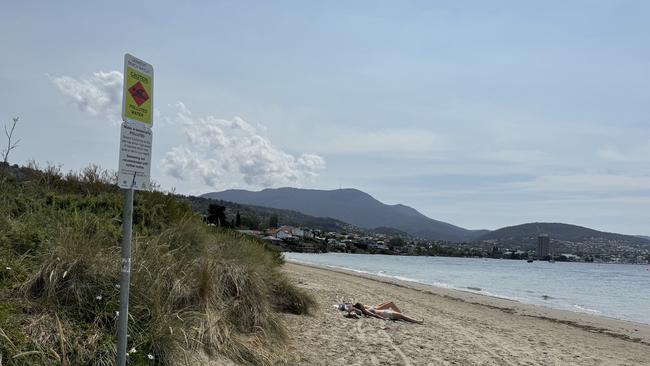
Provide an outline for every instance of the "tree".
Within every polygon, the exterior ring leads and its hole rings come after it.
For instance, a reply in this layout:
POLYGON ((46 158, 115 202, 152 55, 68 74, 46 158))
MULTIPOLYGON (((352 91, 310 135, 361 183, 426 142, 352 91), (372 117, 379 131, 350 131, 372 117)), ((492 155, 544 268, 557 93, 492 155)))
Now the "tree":
POLYGON ((8 157, 10 152, 15 149, 20 141, 19 139, 12 143, 13 134, 17 123, 19 121, 19 117, 14 117, 12 126, 11 126, 10 130, 7 129, 7 125, 5 123, 4 130, 5 134, 7 138, 7 148, 2 151, 3 157, 3 162, 8 164, 8 157))
POLYGON ((254 216, 243 216, 245 217, 241 217, 241 225, 246 228, 254 230, 256 230, 260 228, 260 223, 258 218, 254 216))
POLYGON ((391 250, 394 250, 395 248, 403 246, 405 243, 403 239, 399 237, 394 237, 389 240, 388 245, 391 250))
POLYGON ((277 214, 272 214, 269 219, 269 227, 272 228, 276 228, 279 226, 278 223, 278 218, 277 214))
POLYGON ((209 204, 208 209, 208 214, 207 218, 206 218, 208 222, 217 226, 228 226, 228 222, 225 213, 225 206, 221 206, 217 204, 209 204))
POLYGON ((239 211, 237 211, 236 214, 235 221, 235 225, 233 226, 237 227, 240 227, 241 225, 241 217, 239 211))
POLYGON ((501 257, 501 254, 498 247, 497 246, 493 246, 490 253, 490 257, 494 258, 498 258, 501 257))

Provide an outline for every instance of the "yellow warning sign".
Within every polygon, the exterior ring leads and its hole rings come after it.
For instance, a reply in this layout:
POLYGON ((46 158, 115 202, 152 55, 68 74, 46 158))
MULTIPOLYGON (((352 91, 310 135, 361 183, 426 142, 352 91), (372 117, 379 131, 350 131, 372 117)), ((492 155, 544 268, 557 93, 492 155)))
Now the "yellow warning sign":
POLYGON ((153 124, 153 66, 129 54, 126 54, 124 61, 124 86, 122 116, 125 122, 139 122, 144 124, 150 128, 153 124))

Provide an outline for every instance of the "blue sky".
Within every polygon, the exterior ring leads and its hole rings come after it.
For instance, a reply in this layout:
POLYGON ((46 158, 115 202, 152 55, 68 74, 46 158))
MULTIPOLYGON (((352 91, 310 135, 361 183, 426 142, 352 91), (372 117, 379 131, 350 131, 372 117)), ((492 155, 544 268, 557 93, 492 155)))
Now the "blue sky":
POLYGON ((182 6, 152 2, 24 2, 6 3, 0 16, 0 122, 22 117, 17 133, 23 140, 10 159, 22 164, 32 159, 63 164, 65 169, 78 169, 92 162, 116 170, 123 53, 129 52, 153 64, 156 71, 153 177, 165 189, 194 194, 230 188, 256 189, 283 186, 331 189, 341 186, 362 189, 385 203, 405 203, 434 218, 469 228, 494 228, 533 221, 569 222, 602 230, 650 235, 650 88, 650 24, 647 20, 650 3, 643 1, 551 1, 357 2, 184 2, 182 6))

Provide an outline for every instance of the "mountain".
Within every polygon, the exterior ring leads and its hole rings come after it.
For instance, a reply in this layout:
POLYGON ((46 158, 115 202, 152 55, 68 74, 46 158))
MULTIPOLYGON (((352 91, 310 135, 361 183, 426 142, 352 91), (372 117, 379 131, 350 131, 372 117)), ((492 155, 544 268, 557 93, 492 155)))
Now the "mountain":
POLYGON ((484 241, 489 240, 499 242, 503 244, 527 244, 531 245, 537 243, 537 236, 542 233, 549 234, 552 240, 578 243, 607 244, 615 244, 650 248, 650 240, 636 236, 605 232, 575 225, 560 223, 528 223, 519 225, 507 227, 492 231, 480 236, 475 239, 477 241, 484 241))
POLYGON ((391 205, 384 204, 366 193, 356 189, 321 190, 290 188, 279 188, 277 189, 265 189, 257 192, 244 190, 229 190, 204 194, 203 197, 252 205, 292 210, 316 217, 331 217, 363 228, 372 229, 382 227, 395 228, 417 237, 442 240, 457 241, 469 240, 483 233, 483 231, 473 231, 429 218, 412 208, 401 204, 391 205))

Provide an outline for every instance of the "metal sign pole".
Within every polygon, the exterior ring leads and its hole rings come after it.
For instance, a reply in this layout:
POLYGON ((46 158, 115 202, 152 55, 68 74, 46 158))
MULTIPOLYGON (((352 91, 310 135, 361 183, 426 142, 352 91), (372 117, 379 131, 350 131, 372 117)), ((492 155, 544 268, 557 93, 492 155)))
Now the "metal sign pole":
POLYGON ((116 353, 116 365, 125 366, 127 357, 130 273, 131 269, 131 245, 134 189, 142 190, 150 186, 151 150, 153 135, 151 129, 153 125, 153 94, 154 70, 152 65, 129 54, 124 54, 124 74, 122 106, 122 118, 123 122, 121 128, 118 179, 118 186, 123 189, 124 199, 120 272, 120 294, 118 318, 118 335, 116 353))
POLYGON ((122 227, 122 235, 120 277, 120 297, 118 319, 118 337, 116 365, 121 366, 126 366, 127 348, 128 318, 129 292, 130 282, 131 252, 132 225, 133 203, 134 191, 131 187, 130 189, 123 189, 124 195, 124 203, 122 227))

